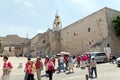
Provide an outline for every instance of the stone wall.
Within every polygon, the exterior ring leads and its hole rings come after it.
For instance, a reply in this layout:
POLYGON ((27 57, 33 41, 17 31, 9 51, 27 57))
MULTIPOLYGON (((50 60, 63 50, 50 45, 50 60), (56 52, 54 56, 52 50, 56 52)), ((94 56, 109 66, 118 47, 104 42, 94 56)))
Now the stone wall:
POLYGON ((107 9, 107 14, 106 12, 107 17, 108 27, 110 39, 110 45, 112 52, 119 52, 120 50, 120 38, 118 38, 115 34, 114 25, 112 21, 113 21, 114 17, 118 14, 120 14, 120 12, 112 9, 107 9))
POLYGON ((59 31, 55 31, 49 30, 42 34, 40 34, 34 37, 31 41, 31 49, 34 48, 36 52, 37 51, 42 53, 40 54, 44 56, 47 55, 51 55, 59 53, 61 51, 65 51, 69 52, 73 54, 76 53, 80 53, 92 51, 102 51, 103 53, 105 46, 106 48, 109 44, 113 52, 114 51, 119 51, 120 49, 119 45, 120 45, 119 41, 120 42, 119 38, 116 37, 115 34, 112 21, 114 17, 117 13, 120 13, 117 11, 106 7, 86 17, 71 24, 63 29, 62 29, 59 31))
POLYGON ((13 35, 11 37, 11 35, 4 37, 0 37, 1 42, 5 45, 14 44, 22 44, 19 46, 21 46, 24 53, 29 52, 29 53, 33 53, 34 55, 39 54, 43 56, 48 55, 52 56, 53 55, 58 53, 61 51, 66 51, 72 53, 72 54, 77 53, 82 53, 92 51, 104 51, 103 49, 109 45, 111 46, 112 52, 120 52, 120 46, 119 48, 120 43, 120 39, 119 38, 115 36, 114 27, 113 23, 112 22, 113 19, 116 14, 120 13, 120 12, 109 8, 107 8, 106 7, 102 9, 82 19, 75 22, 64 28, 59 31, 54 31, 50 29, 44 33, 40 33, 36 35, 36 36, 32 38, 30 44, 25 44, 29 42, 30 41, 26 41, 26 39, 18 37, 19 36, 13 35))
POLYGON ((22 54, 23 50, 22 52, 23 45, 29 41, 30 40, 26 38, 22 38, 16 35, 8 35, 5 37, 0 37, 0 41, 1 39, 3 53, 8 54, 11 56, 12 55, 18 55, 22 54), (3 49, 7 47, 10 48, 10 47, 14 47, 16 49, 12 51, 9 51, 9 48, 7 51, 3 49))
POLYGON ((31 50, 34 49, 35 50, 34 53, 38 52, 39 54, 43 56, 48 55, 52 56, 53 55, 58 53, 60 48, 60 35, 59 31, 53 32, 55 31, 50 30, 48 31, 43 34, 39 34, 35 36, 35 37, 31 39, 31 50))
POLYGON ((104 47, 105 45, 102 44, 102 41, 105 40, 104 42, 106 42, 103 44, 107 44, 105 43, 109 40, 108 37, 109 39, 108 34, 108 30, 106 16, 106 8, 104 8, 100 10, 80 20, 72 24, 61 30, 61 50, 63 51, 67 51, 72 53, 83 52, 94 50, 96 50, 93 48, 98 48, 98 46, 100 50, 103 50, 100 46, 104 47))
POLYGON ((44 54, 52 56, 53 55, 58 53, 60 49, 60 35, 59 31, 54 32, 54 31, 51 30, 44 33, 44 38, 45 42, 43 47, 44 49, 43 48, 44 52, 43 50, 44 54))

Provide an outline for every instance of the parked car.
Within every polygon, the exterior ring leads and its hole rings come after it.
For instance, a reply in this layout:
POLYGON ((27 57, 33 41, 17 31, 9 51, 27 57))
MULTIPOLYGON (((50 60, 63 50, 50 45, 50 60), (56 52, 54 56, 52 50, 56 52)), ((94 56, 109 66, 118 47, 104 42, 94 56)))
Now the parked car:
POLYGON ((120 58, 119 56, 116 60, 116 63, 119 67, 120 65, 120 58))
POLYGON ((100 62, 108 62, 108 58, 106 54, 103 52, 89 52, 90 56, 95 58, 95 59, 97 63, 100 62))
POLYGON ((25 56, 23 57, 27 57, 28 58, 33 56, 29 53, 27 53, 23 55, 25 56))

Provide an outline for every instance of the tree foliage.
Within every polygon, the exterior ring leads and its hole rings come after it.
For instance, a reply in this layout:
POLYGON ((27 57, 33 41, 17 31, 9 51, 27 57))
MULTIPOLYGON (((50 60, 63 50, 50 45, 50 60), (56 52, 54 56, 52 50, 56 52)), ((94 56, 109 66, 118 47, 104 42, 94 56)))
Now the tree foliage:
POLYGON ((120 36, 120 14, 119 14, 115 16, 113 20, 115 32, 116 32, 116 36, 120 36))

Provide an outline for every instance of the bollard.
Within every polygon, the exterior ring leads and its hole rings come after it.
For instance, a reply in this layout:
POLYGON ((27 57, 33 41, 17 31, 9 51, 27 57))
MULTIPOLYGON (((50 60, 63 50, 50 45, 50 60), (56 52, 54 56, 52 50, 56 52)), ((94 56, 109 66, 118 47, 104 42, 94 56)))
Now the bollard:
POLYGON ((23 68, 22 62, 21 64, 20 62, 18 68, 23 68))
POLYGON ((85 78, 86 76, 86 80, 88 80, 88 75, 86 73, 85 78))

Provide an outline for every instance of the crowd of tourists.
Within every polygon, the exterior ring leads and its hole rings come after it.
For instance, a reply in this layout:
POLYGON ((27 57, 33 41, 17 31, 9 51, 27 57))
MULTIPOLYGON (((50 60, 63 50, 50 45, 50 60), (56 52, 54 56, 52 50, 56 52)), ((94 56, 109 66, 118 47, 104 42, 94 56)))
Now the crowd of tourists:
MULTIPOLYGON (((44 60, 40 60, 42 59, 39 55, 34 62, 33 60, 32 62, 31 58, 27 58, 27 62, 26 62, 24 71, 25 73, 24 80, 37 80, 41 80, 41 72, 43 69, 44 66, 45 68, 45 70, 44 70, 46 74, 45 74, 47 78, 48 76, 49 80, 52 80, 53 76, 53 75, 56 71, 56 73, 66 72, 70 73, 74 73, 74 67, 83 69, 88 68, 88 72, 90 77, 93 77, 93 72, 95 72, 95 76, 97 79, 97 74, 96 63, 94 57, 92 57, 88 54, 84 54, 86 55, 78 55, 74 56, 73 54, 73 56, 69 55, 61 55, 57 57, 57 60, 55 56, 50 57, 48 56, 47 55, 45 59, 43 63, 42 61, 44 60), (38 79, 35 79, 34 75, 36 72, 37 78, 38 79), (59 66, 56 66, 57 65, 59 66)), ((3 72, 2 79, 0 80, 10 80, 9 77, 10 79, 10 74, 12 67, 13 69, 12 63, 8 61, 8 57, 5 56, 3 59, 4 62, 3 67, 3 72)))
POLYGON ((67 56, 69 55, 65 56, 61 55, 62 56, 58 57, 58 72, 61 72, 61 70, 65 72, 68 71, 68 73, 74 73, 74 68, 73 67, 79 68, 83 69, 88 68, 89 77, 93 78, 93 71, 95 74, 95 78, 97 78, 97 73, 96 64, 95 57, 91 57, 89 54, 79 55, 81 54, 74 56, 75 55, 71 56, 67 56))

